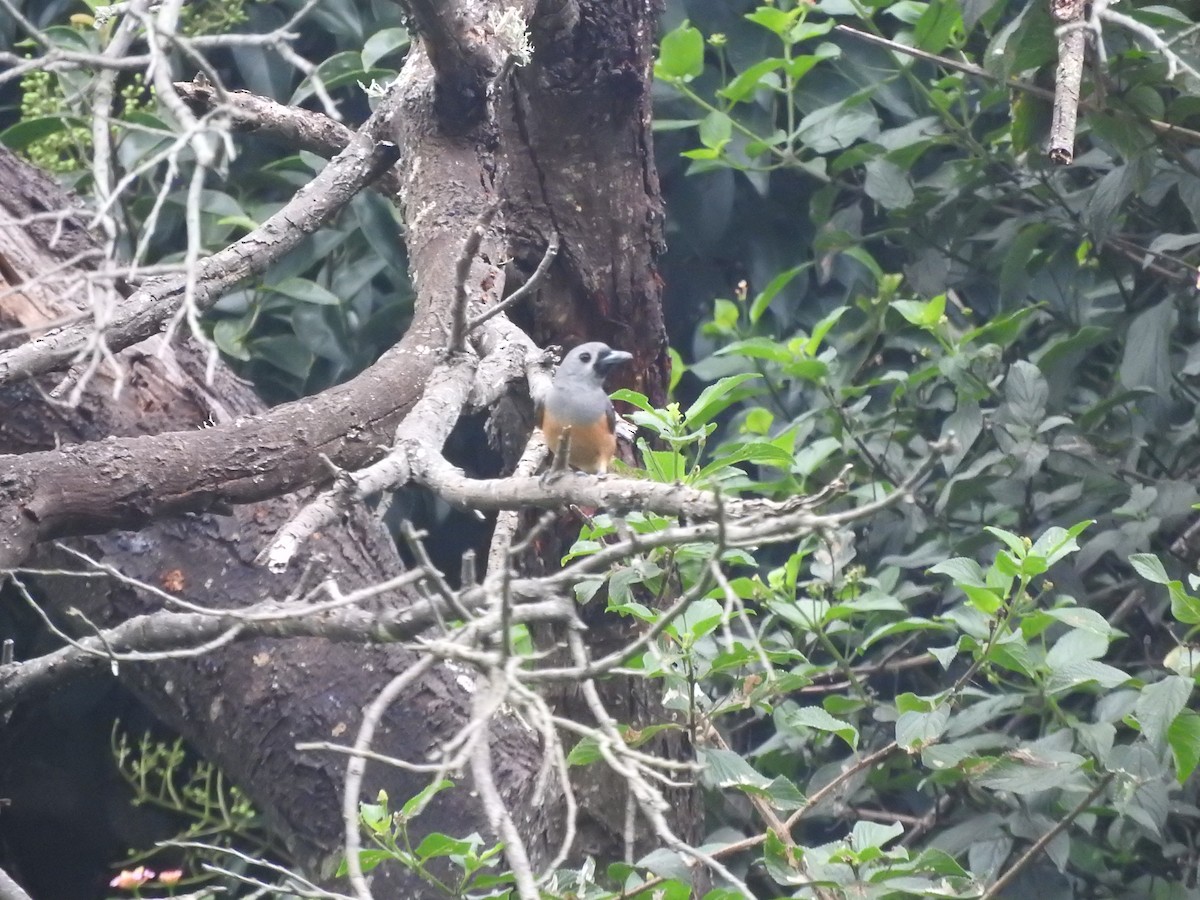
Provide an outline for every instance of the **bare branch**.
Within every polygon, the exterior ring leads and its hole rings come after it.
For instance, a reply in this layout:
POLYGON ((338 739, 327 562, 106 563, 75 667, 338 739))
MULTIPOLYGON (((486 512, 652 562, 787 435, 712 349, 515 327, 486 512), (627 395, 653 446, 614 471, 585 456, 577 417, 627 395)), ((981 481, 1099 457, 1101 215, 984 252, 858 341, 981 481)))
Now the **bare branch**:
POLYGON ((1059 62, 1056 70, 1054 104, 1048 151, 1049 160, 1058 164, 1070 164, 1074 155, 1074 145, 1086 41, 1085 0, 1051 0, 1051 13, 1058 26, 1057 30, 1059 62))
MULTIPOLYGON (((357 132, 355 140, 277 212, 257 228, 223 250, 197 262, 193 273, 164 279, 145 286, 126 299, 104 333, 108 348, 120 350, 157 332, 182 307, 189 282, 194 283, 196 309, 207 309, 230 287, 261 272, 318 229, 367 184, 396 161, 396 146, 380 138, 392 109, 386 100, 357 132)), ((92 323, 85 321, 57 329, 16 348, 0 352, 0 386, 52 370, 88 348, 95 330, 92 323)))
POLYGON ((32 900, 18 884, 2 869, 0 869, 0 900, 32 900))

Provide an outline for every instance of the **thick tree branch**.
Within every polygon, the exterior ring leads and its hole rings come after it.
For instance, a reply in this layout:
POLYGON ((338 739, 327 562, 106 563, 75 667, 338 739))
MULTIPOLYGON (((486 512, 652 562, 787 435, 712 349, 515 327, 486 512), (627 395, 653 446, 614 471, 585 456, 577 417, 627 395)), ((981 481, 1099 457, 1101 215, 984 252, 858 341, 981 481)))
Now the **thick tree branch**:
MULTIPOLYGON (((287 147, 307 150, 327 158, 341 152, 354 139, 354 130, 322 113, 283 104, 247 91, 220 91, 204 79, 190 82, 177 82, 174 86, 176 91, 198 115, 215 111, 228 117, 232 132, 263 136, 282 143, 287 147)), ((395 169, 388 169, 376 180, 375 187, 393 198, 399 193, 400 185, 395 169)))
POLYGON ((359 469, 390 444, 397 422, 417 400, 433 360, 425 350, 432 335, 417 322, 399 345, 359 377, 314 397, 282 405, 254 418, 233 420, 211 428, 146 436, 115 438, 0 459, 0 569, 17 567, 35 542, 64 535, 97 533, 113 528, 135 528, 165 514, 218 508, 277 496, 329 478, 323 456, 342 468, 359 469))
POLYGON ((487 45, 475 36, 481 34, 484 23, 481 16, 484 5, 453 0, 408 0, 407 4, 417 24, 417 29, 435 74, 435 108, 443 126, 456 132, 481 122, 486 114, 486 94, 488 81, 499 69, 499 60, 490 53, 487 45))

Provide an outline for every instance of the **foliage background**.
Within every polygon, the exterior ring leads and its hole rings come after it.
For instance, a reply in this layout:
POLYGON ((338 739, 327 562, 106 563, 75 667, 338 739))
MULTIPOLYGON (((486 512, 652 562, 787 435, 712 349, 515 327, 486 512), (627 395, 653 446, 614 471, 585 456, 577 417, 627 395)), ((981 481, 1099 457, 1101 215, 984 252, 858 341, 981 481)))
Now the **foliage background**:
MULTIPOLYGON (((660 442, 642 449, 651 472, 776 497, 817 490, 852 466, 839 509, 880 498, 915 471, 940 439, 955 439, 908 502, 801 546, 725 557, 722 576, 638 664, 688 711, 700 737, 715 845, 761 836, 736 862, 762 896, 810 896, 813 877, 862 896, 977 896, 1010 875, 1009 896, 1192 897, 1199 863, 1194 770, 1200 751, 1190 640, 1200 615, 1192 584, 1199 356, 1194 255, 1200 236, 1200 121, 1194 24, 1178 8, 1132 3, 1125 12, 1166 38, 1185 66, 1170 80, 1163 50, 1109 22, 1099 37, 1107 61, 1088 74, 1074 165, 1052 169, 1041 151, 1056 49, 1046 7, 1009 1, 824 0, 811 4, 670 0, 658 73, 658 160, 668 202, 667 321, 680 358, 677 411, 643 409, 632 417, 660 442), (802 812, 793 847, 768 830, 762 800, 783 816, 802 812), (940 65, 836 29, 847 26, 945 58, 940 65), (849 760, 891 747, 876 767, 844 775, 849 760), (990 78, 955 70, 958 61, 984 67, 990 78)), ((394 211, 380 196, 361 194, 343 217, 255 285, 224 298, 209 325, 218 347, 273 400, 314 392, 365 367, 402 331, 412 301, 394 211)), ((358 83, 391 75, 409 40, 396 4, 327 0, 316 7, 296 49, 318 69, 349 122, 368 110, 358 83)), ((1 139, 88 191, 82 83, 82 73, 6 82, 1 139)), ((264 217, 322 164, 309 155, 246 140, 206 195, 205 246, 214 250, 264 217)), ((121 208, 123 252, 157 265, 180 259, 182 202, 169 200, 146 227, 164 165, 149 165, 121 208)), ((231 84, 286 101, 320 106, 310 81, 264 46, 214 47, 211 58, 231 84)), ((627 562, 606 583, 614 612, 654 618, 641 599, 674 578, 696 585, 708 547, 627 562)), ((171 139, 148 90, 129 77, 119 156, 131 170, 171 139)), ((215 1, 194 6, 198 31, 261 31, 280 26, 300 3, 215 1)), ((83 6, 61 0, 21 7, 62 46, 96 46, 83 6)), ((680 874, 666 851, 634 867, 613 867, 616 881, 680 874)))

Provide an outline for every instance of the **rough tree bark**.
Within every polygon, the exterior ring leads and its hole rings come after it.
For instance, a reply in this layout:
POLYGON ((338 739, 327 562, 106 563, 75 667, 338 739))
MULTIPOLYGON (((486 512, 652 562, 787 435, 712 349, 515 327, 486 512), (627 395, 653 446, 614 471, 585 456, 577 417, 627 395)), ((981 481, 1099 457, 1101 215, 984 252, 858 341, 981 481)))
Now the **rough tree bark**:
MULTIPOLYGON (((393 675, 411 666, 415 656, 396 647, 366 647, 317 639, 252 641, 189 660, 121 666, 120 677, 165 722, 245 789, 295 856, 318 874, 329 875, 341 848, 340 798, 345 760, 332 754, 297 753, 295 743, 333 739, 358 727, 363 709, 393 675)), ((310 563, 348 589, 377 583, 402 571, 392 540, 366 512, 357 512, 341 527, 323 531, 287 575, 278 578, 254 562, 256 553, 295 509, 300 498, 294 496, 233 508, 224 514, 201 512, 163 517, 137 532, 117 531, 91 537, 80 548, 126 575, 206 605, 236 608, 295 590, 310 563)), ((120 354, 129 376, 127 390, 114 402, 106 373, 98 374, 80 407, 71 410, 46 399, 55 377, 0 389, 0 452, 25 454, 120 435, 175 433, 264 413, 263 404, 247 386, 218 366, 216 383, 205 385, 205 359, 190 345, 166 348, 155 338, 120 354)), ((5 327, 38 327, 75 312, 56 290, 74 273, 24 289, 35 274, 53 270, 92 245, 80 220, 67 220, 53 249, 54 222, 0 231, 0 249, 6 286, 15 289, 0 306, 5 327)), ((470 701, 457 674, 444 666, 428 673, 404 705, 395 706, 380 733, 377 751, 405 758, 426 758, 469 717, 470 701)), ((59 613, 75 607, 100 627, 160 608, 158 601, 102 577, 85 580, 44 577, 41 598, 59 613)), ((0 205, 5 219, 22 220, 42 210, 66 208, 69 202, 41 173, 0 151, 0 205)), ((538 751, 526 732, 515 725, 498 736, 507 766, 503 783, 515 804, 535 809, 554 802, 531 795, 538 751)), ((455 832, 484 824, 471 799, 446 792, 421 825, 455 832)), ((424 781, 383 767, 371 767, 367 797, 383 788, 398 799, 415 793, 424 781)), ((411 896, 418 883, 393 870, 377 880, 379 896, 411 896)), ((44 544, 26 566, 76 568, 74 560, 44 544)), ((134 456, 120 473, 134 476, 157 461, 134 456)), ((380 602, 404 603, 394 591, 380 602)))
MULTIPOLYGON (((361 511, 313 538, 285 577, 270 574, 254 560, 301 501, 294 492, 328 477, 319 452, 353 468, 369 461, 416 400, 453 327, 451 303, 464 242, 483 211, 498 205, 504 229, 488 229, 468 281, 477 295, 499 295, 505 258, 511 283, 527 277, 556 233, 563 246, 548 283, 516 317, 541 344, 601 339, 635 353, 630 383, 657 401, 663 398, 668 368, 655 257, 661 247, 661 202, 651 153, 649 84, 655 9, 643 0, 532 1, 534 60, 499 86, 498 117, 487 116, 487 61, 468 52, 446 55, 434 32, 409 55, 386 127, 400 149, 399 181, 417 297, 416 317, 404 340, 369 371, 327 395, 270 411, 219 366, 215 384, 204 384, 204 361, 190 345, 165 347, 154 337, 119 354, 129 376, 125 392, 114 402, 103 369, 76 410, 47 401, 54 374, 0 389, 0 453, 21 454, 0 464, 0 526, 38 536, 91 534, 83 548, 124 574, 213 606, 237 607, 294 590, 309 564, 347 588, 377 583, 401 568, 394 548, 377 523, 361 511), (117 506, 108 487, 119 481, 129 505, 117 506), (140 531, 108 531, 150 520, 140 531)), ((189 660, 121 667, 120 676, 167 722, 246 789, 309 868, 326 875, 339 847, 342 757, 295 751, 297 741, 331 739, 356 729, 364 706, 395 673, 412 665, 413 655, 393 647, 362 647, 314 639, 250 641, 189 660)), ((35 274, 94 253, 80 221, 68 218, 56 241, 54 222, 0 231, 0 274, 13 290, 0 299, 0 326, 36 329, 81 313, 80 298, 56 295, 53 278, 22 290, 35 274)), ((391 712, 374 750, 410 759, 433 753, 469 714, 470 697, 453 669, 440 665, 391 712)), ((554 838, 557 797, 537 793, 538 746, 520 725, 508 720, 493 735, 498 781, 533 853, 541 858, 554 838)), ((108 580, 44 579, 45 594, 101 625, 159 607, 158 600, 108 580)), ((623 856, 624 787, 615 779, 586 785, 586 796, 597 812, 579 845, 606 859, 623 856)), ((7 219, 20 220, 63 204, 43 178, 0 155, 0 201, 7 219)), ((661 715, 650 684, 615 681, 604 687, 615 715, 635 726, 661 715)), ((465 790, 443 794, 420 825, 456 833, 486 829, 465 790)), ((397 799, 415 793, 420 780, 374 765, 365 795, 384 787, 397 799)), ((627 638, 626 629, 592 616, 593 640, 601 647, 627 638)), ((376 879, 376 896, 413 896, 401 874, 376 879)), ((528 425, 520 416, 493 423, 509 445, 519 444, 528 425)), ((681 837, 693 839, 700 820, 693 806, 676 808, 681 837)), ((64 563, 64 554, 42 543, 27 564, 64 563)), ((480 23, 486 5, 465 4, 480 23)), ((378 602, 405 603, 395 591, 378 602)))

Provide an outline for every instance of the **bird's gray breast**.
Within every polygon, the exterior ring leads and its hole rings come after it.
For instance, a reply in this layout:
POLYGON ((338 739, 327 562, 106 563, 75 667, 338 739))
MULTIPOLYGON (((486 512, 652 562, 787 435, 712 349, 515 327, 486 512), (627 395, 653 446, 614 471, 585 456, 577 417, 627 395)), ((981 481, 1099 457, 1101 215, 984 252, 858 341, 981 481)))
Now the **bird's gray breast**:
POLYGON ((593 425, 607 415, 610 403, 605 391, 591 386, 574 390, 560 385, 554 385, 546 400, 546 408, 558 422, 564 425, 577 426, 593 425))

